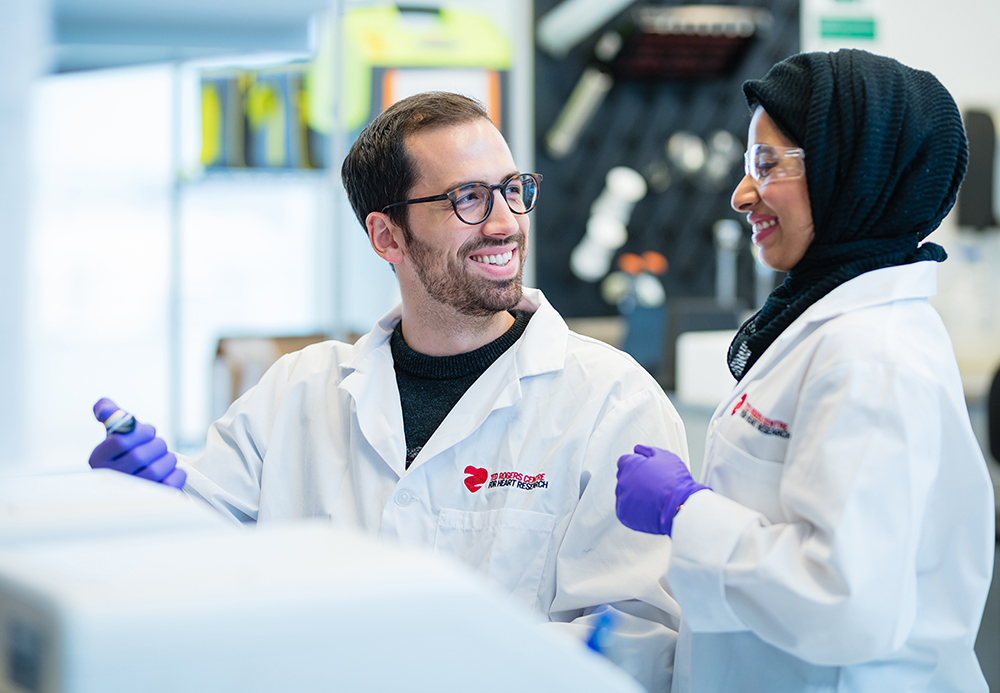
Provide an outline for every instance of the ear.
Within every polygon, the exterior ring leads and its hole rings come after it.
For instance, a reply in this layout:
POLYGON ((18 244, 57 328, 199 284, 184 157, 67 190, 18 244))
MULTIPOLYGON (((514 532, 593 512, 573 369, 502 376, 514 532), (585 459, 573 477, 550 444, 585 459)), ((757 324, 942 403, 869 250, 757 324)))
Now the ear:
POLYGON ((366 219, 366 227, 371 246, 380 257, 390 263, 395 264, 401 262, 403 257, 402 234, 400 227, 393 223, 386 214, 379 212, 371 212, 366 219))

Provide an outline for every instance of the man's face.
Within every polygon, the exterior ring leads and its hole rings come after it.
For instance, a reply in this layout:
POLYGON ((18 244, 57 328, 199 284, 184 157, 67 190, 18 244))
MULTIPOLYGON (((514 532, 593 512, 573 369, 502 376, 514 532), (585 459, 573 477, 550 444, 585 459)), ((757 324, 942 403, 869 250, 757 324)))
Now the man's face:
MULTIPOLYGON (((492 212, 484 222, 472 226, 459 220, 449 200, 408 205, 408 224, 404 231, 404 262, 412 269, 428 298, 466 315, 487 316, 513 308, 521 299, 521 280, 529 221, 526 215, 513 214, 498 191, 494 191, 492 212)), ((420 131, 407 139, 407 147, 416 162, 418 181, 408 193, 409 199, 439 195, 469 183, 500 184, 517 171, 506 143, 492 123, 483 118, 468 123, 420 131)))

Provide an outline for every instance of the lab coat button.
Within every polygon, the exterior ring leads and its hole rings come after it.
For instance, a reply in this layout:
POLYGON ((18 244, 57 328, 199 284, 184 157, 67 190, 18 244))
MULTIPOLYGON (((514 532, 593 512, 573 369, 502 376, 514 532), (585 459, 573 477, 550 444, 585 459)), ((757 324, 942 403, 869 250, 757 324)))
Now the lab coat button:
POLYGON ((395 495, 394 499, 397 505, 404 507, 408 506, 413 501, 413 494, 409 490, 401 489, 395 495))

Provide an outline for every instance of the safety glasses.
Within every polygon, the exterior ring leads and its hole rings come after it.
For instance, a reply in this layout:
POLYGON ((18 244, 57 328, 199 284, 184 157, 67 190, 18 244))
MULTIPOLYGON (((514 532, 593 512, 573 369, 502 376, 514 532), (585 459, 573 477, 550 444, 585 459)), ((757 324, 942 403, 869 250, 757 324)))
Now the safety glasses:
POLYGON ((744 155, 745 174, 750 176, 757 184, 762 186, 777 180, 798 178, 805 174, 804 149, 795 147, 782 147, 763 144, 753 144, 744 155))

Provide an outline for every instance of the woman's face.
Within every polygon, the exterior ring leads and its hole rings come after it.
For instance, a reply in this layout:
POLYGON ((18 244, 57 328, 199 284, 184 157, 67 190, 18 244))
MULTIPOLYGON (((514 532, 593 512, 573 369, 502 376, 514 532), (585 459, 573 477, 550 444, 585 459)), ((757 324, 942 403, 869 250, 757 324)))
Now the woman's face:
MULTIPOLYGON (((752 229, 752 242, 759 247, 760 258, 765 265, 777 271, 787 271, 793 268, 804 256, 814 237, 814 229, 805 173, 795 178, 774 178, 762 185, 746 174, 734 191, 730 203, 734 210, 746 214, 752 229)), ((758 106, 750 123, 748 137, 748 149, 756 144, 787 148, 797 146, 777 126, 763 108, 758 106)))

